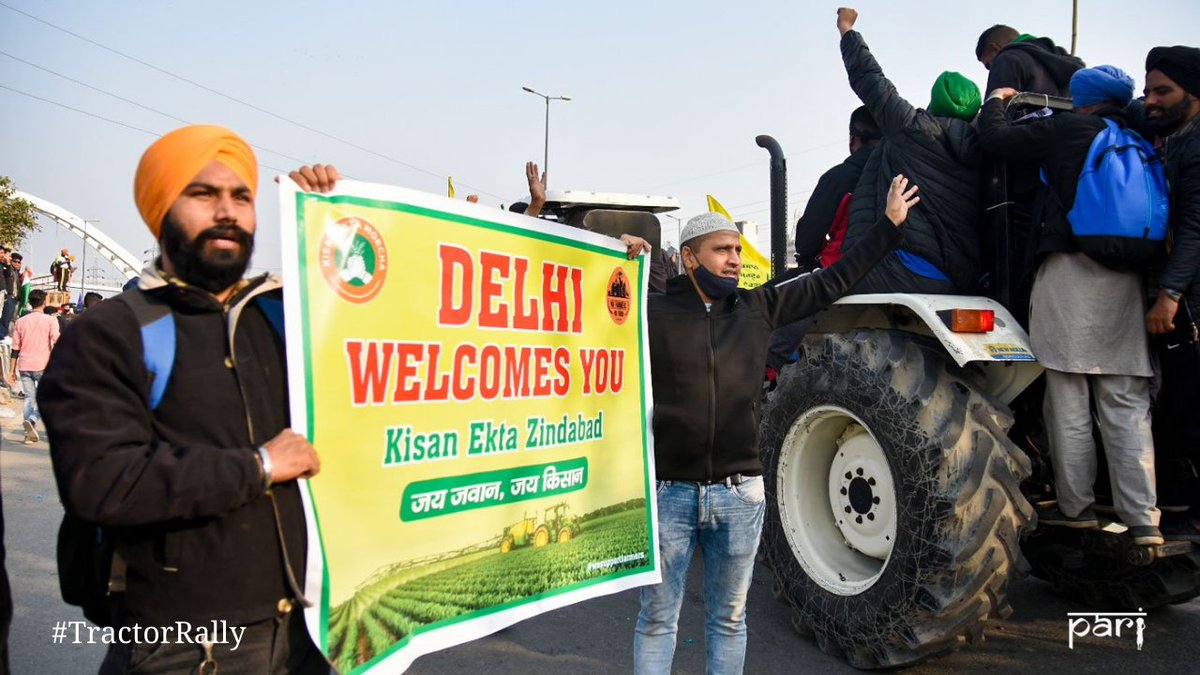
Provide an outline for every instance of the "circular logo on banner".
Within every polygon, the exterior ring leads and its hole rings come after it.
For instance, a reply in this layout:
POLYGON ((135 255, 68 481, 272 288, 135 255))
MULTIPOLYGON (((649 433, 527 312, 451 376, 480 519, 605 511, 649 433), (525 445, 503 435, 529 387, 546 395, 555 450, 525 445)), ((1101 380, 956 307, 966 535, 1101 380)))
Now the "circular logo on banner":
POLYGON ((360 304, 369 302, 380 292, 386 278, 388 267, 387 251, 382 237, 378 230, 367 221, 356 217, 345 217, 327 226, 319 245, 319 263, 325 280, 339 296, 351 302, 360 304))
POLYGON ((623 268, 618 266, 611 274, 607 285, 606 298, 606 306, 612 320, 618 325, 624 324, 630 312, 631 302, 631 289, 628 277, 623 268))

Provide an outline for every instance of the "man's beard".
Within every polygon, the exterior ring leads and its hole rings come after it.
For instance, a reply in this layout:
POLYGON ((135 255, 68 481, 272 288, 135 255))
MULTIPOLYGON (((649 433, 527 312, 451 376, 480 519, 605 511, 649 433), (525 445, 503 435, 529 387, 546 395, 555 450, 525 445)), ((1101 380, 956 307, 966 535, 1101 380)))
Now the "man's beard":
POLYGON ((253 235, 233 224, 216 225, 201 232, 194 239, 189 240, 181 227, 168 216, 164 220, 162 230, 162 242, 163 254, 173 263, 175 275, 188 284, 212 293, 217 293, 226 290, 242 278, 248 266, 254 247, 253 235), (220 238, 230 238, 241 244, 237 250, 216 249, 210 252, 206 242, 220 238))
POLYGON ((1160 106, 1161 114, 1155 118, 1147 115, 1146 122, 1147 126, 1158 136, 1165 136, 1174 132, 1186 121, 1188 112, 1195 98, 1190 95, 1186 95, 1176 104, 1170 107, 1160 106))

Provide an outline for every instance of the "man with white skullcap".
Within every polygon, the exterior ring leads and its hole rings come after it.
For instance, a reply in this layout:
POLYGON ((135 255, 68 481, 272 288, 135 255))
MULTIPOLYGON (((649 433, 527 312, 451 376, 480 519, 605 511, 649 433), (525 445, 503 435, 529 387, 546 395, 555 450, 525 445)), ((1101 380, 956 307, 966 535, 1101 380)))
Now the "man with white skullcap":
POLYGON ((710 212, 690 219, 681 233, 681 252, 687 273, 669 280, 665 294, 650 294, 647 307, 654 402, 653 424, 657 483, 656 491, 662 583, 641 589, 641 606, 634 637, 635 674, 670 673, 688 564, 698 545, 704 558, 708 673, 742 673, 746 645, 745 604, 761 529, 765 502, 762 472, 757 446, 760 386, 771 330, 823 309, 845 293, 901 239, 898 227, 919 199, 905 177, 898 176, 891 182, 885 218, 838 262, 825 269, 773 286, 745 290, 737 288, 741 264, 739 234, 733 222, 710 212))

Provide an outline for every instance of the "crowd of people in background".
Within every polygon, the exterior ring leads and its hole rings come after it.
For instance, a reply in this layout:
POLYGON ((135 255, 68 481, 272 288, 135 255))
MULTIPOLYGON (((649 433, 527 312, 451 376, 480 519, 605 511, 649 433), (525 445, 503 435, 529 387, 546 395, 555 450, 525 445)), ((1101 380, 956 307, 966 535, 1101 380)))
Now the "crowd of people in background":
POLYGON ((102 296, 95 292, 81 292, 75 303, 70 300, 68 287, 75 258, 64 248, 51 264, 54 291, 58 300, 57 304, 49 302, 49 292, 45 289, 32 287, 33 274, 24 264, 24 256, 7 245, 0 245, 0 350, 3 357, 3 376, 0 380, 0 388, 6 389, 10 397, 24 398, 23 422, 25 445, 41 441, 37 426, 41 418, 36 403, 37 386, 48 362, 50 354, 63 330, 79 314, 102 300, 102 296))

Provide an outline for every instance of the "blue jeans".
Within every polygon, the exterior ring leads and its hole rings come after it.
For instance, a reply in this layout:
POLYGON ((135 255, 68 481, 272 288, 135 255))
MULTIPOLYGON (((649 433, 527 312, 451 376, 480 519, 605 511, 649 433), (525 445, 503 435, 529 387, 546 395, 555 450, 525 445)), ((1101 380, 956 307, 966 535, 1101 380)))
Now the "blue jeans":
POLYGON ((10 326, 16 306, 16 299, 12 297, 6 297, 0 310, 0 341, 8 336, 10 326))
POLYGON ((40 413, 37 408, 36 397, 37 388, 44 371, 19 371, 20 380, 25 398, 23 416, 24 420, 28 421, 32 424, 36 424, 40 418, 40 413))
POLYGON ((641 588, 641 607, 634 635, 635 675, 664 675, 670 673, 676 641, 679 614, 684 594, 689 564, 698 542, 703 557, 706 621, 707 674, 742 674, 744 664, 746 641, 745 608, 762 527, 765 499, 762 477, 753 477, 734 487, 661 480, 657 485, 658 526, 662 583, 641 588))

